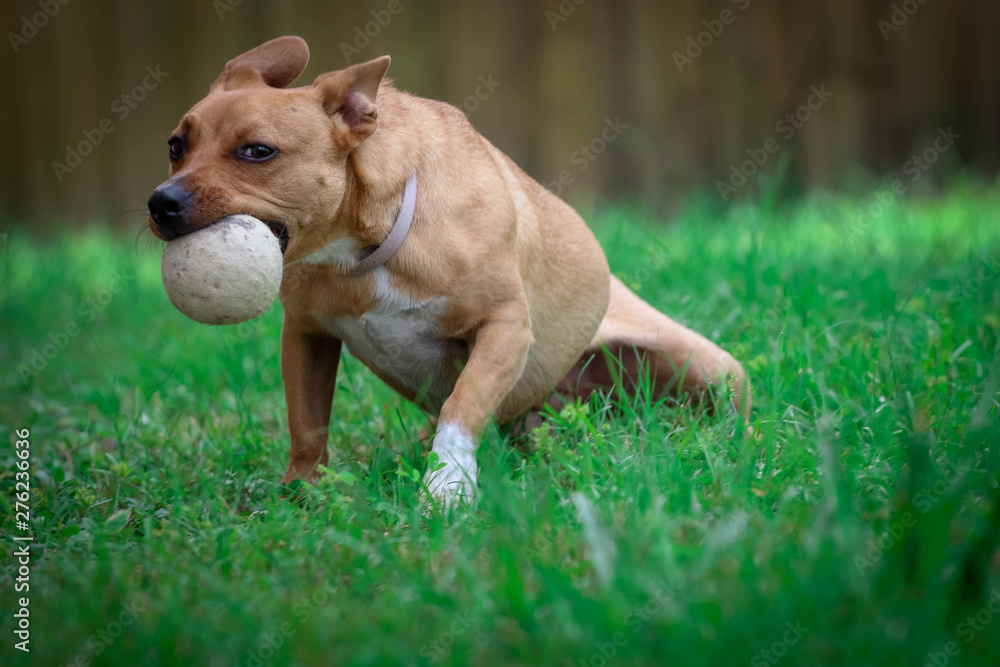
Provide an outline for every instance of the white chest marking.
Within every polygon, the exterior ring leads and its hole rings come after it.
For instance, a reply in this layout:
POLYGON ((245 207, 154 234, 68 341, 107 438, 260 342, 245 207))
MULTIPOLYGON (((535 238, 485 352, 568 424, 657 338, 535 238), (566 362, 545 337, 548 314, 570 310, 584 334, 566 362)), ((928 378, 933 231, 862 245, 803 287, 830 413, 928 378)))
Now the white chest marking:
POLYGON ((432 405, 439 407, 451 392, 450 382, 442 372, 449 352, 454 353, 456 343, 446 338, 440 333, 439 320, 445 305, 446 297, 435 297, 422 302, 417 302, 393 289, 388 282, 389 272, 381 267, 375 270, 377 306, 360 317, 318 317, 319 322, 333 334, 342 340, 354 356, 371 364, 432 405))

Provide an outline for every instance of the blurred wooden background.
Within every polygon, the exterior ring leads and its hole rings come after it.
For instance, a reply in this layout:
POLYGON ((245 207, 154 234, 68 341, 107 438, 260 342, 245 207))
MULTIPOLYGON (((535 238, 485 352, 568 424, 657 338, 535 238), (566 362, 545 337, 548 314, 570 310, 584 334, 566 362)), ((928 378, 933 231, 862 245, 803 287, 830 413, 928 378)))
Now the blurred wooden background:
MULTIPOLYGON (((573 178, 562 192, 568 199, 632 197, 658 207, 675 205, 702 189, 717 198, 715 185, 767 139, 776 136, 789 163, 785 182, 791 191, 815 187, 869 187, 884 173, 897 173, 912 155, 931 145, 938 128, 950 126, 962 137, 921 185, 932 186, 948 171, 961 167, 992 176, 1000 163, 1000 4, 994 0, 917 1, 802 0, 514 0, 487 3, 455 0, 292 1, 214 0, 104 1, 80 0, 6 0, 0 8, 7 44, 0 48, 0 72, 4 101, 0 108, 7 150, 0 164, 0 227, 14 220, 39 228, 62 222, 112 220, 126 228, 141 225, 146 198, 167 172, 165 139, 183 112, 202 96, 227 59, 277 34, 300 34, 309 42, 313 57, 299 84, 347 64, 342 44, 356 45, 357 30, 379 33, 351 62, 392 54, 391 74, 403 89, 463 106, 478 129, 543 183, 553 183, 565 169, 573 178), (834 95, 788 142, 780 138, 774 124, 807 100, 811 87, 825 85, 834 95), (673 57, 726 9, 736 18, 680 73, 673 57), (106 118, 114 128, 70 173, 55 174, 53 162, 66 163, 67 145, 77 145, 106 118), (124 116, 116 97, 142 83, 148 65, 169 74, 124 116), (629 126, 592 161, 575 152, 601 135, 609 118, 629 126), (877 22, 891 20, 894 4, 919 9, 885 39, 877 22), (494 82, 495 90, 472 103, 480 78, 494 82), (33 35, 24 20, 44 23, 33 35), (43 22, 38 12, 59 10, 43 22)), ((773 155, 760 173, 775 175, 779 160, 773 155)), ((740 189, 741 196, 752 195, 753 185, 740 189)))

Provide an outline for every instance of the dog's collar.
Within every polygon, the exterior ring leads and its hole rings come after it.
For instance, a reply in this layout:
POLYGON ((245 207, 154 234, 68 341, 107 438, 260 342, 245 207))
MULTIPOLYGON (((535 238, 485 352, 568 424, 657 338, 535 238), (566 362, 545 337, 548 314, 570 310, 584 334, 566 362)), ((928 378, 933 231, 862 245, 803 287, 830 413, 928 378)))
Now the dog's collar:
POLYGON ((364 275, 381 266, 397 252, 404 242, 410 229, 415 212, 417 193, 417 175, 415 170, 406 183, 401 210, 385 240, 379 245, 366 246, 358 251, 359 260, 357 265, 347 274, 354 277, 364 275))

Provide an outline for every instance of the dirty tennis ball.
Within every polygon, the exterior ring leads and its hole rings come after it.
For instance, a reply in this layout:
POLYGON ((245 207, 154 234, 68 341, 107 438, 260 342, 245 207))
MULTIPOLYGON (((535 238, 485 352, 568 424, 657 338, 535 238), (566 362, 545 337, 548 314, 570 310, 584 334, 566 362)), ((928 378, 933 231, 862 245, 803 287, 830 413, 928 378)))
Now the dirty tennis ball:
POLYGON ((239 214, 226 217, 200 230, 174 239, 165 248, 161 263, 161 276, 169 299, 178 310, 191 319, 205 324, 220 325, 245 322, 266 312, 278 294, 283 272, 283 261, 279 241, 266 224, 249 215, 239 214))

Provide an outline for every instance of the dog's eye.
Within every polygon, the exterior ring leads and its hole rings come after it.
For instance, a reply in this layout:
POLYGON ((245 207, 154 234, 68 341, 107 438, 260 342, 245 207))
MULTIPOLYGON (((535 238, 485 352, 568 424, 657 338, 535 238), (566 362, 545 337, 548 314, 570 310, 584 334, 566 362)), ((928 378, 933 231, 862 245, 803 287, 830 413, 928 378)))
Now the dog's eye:
POLYGON ((243 146, 237 150, 237 157, 243 160, 253 162, 261 162, 269 159, 273 157, 278 153, 277 149, 271 147, 261 143, 251 143, 243 146))
POLYGON ((169 151, 169 156, 172 161, 176 161, 182 157, 184 149, 184 144, 182 139, 178 137, 174 137, 168 141, 169 151))

